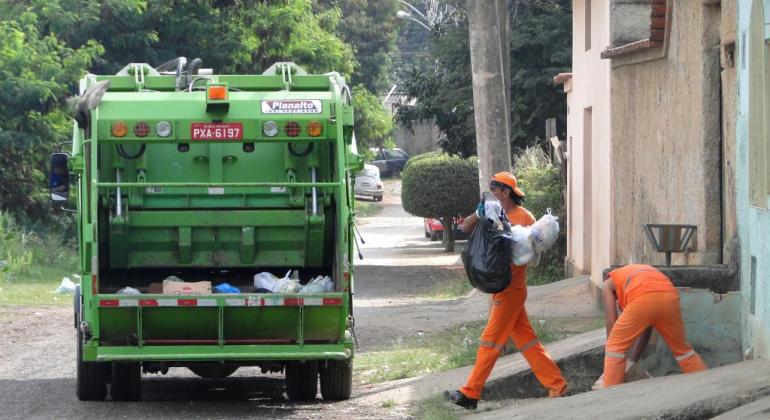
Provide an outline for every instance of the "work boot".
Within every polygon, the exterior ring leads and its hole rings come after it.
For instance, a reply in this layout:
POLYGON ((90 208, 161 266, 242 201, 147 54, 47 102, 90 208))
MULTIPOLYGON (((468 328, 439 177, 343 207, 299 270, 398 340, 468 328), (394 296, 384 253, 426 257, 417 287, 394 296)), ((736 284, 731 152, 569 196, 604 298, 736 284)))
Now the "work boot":
POLYGON ((567 384, 565 383, 562 387, 558 388, 553 388, 549 389, 549 398, 563 397, 567 394, 568 388, 567 384))
POLYGON ((468 397, 464 394, 458 390, 453 391, 444 391, 444 397, 446 400, 466 409, 476 409, 478 404, 478 399, 473 399, 468 397))

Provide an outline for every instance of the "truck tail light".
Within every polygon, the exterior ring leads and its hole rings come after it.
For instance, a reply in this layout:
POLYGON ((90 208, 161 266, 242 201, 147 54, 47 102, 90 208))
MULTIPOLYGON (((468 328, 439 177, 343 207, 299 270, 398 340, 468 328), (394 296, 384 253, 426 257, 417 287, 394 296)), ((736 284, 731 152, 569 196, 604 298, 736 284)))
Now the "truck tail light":
POLYGON ((161 137, 167 137, 171 135, 172 129, 170 122, 166 121, 161 121, 156 124, 156 134, 161 137))
POLYGON ((208 100, 223 100, 227 99, 227 90, 226 86, 216 85, 208 87, 208 100))
POLYGON ((308 124, 307 128, 307 132, 309 136, 313 137, 317 137, 321 135, 323 131, 323 127, 321 123, 317 121, 312 121, 308 124))
POLYGON ((276 123, 277 122, 270 120, 272 121, 267 121, 263 124, 262 131, 263 129, 263 134, 268 137, 274 137, 278 132, 278 127, 276 123))
POLYGON ((125 123, 121 121, 117 121, 112 124, 111 129, 111 134, 115 137, 125 137, 128 131, 128 127, 127 127, 126 123, 125 123))
POLYGON ((138 123, 134 125, 133 131, 136 136, 139 137, 147 137, 150 131, 150 127, 148 123, 144 122, 138 122, 138 123))
POLYGON ((287 136, 292 137, 296 137, 300 134, 301 130, 299 123, 292 121, 285 123, 284 130, 287 136))

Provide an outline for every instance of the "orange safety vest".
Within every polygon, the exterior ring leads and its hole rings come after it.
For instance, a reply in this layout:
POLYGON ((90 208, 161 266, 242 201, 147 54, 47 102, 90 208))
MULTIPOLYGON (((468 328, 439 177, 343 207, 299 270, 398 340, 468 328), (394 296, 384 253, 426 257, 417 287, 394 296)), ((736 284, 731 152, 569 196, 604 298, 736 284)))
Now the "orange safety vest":
POLYGON ((623 309, 638 296, 648 292, 658 292, 662 291, 677 292, 670 279, 657 269, 649 265, 641 264, 631 264, 619 268, 609 273, 609 276, 615 287, 616 292, 620 309, 623 309))

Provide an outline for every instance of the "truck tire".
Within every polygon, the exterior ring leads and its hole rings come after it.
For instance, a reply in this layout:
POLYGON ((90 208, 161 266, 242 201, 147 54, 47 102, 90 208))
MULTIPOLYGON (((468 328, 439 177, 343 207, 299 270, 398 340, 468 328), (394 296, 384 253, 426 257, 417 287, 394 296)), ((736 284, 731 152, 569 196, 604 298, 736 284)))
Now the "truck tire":
POLYGON ((321 388, 321 394, 324 400, 329 400, 333 401, 346 400, 350 398, 352 387, 352 362, 349 358, 348 360, 329 360, 324 362, 321 367, 319 372, 321 388))
POLYGON ((318 389, 318 363, 315 361, 294 361, 286 363, 285 370, 286 391, 288 398, 292 401, 311 401, 315 399, 318 389))
POLYGON ((136 401, 140 399, 141 395, 141 376, 140 363, 136 362, 112 362, 112 369, 111 394, 113 401, 136 401))
POLYGON ((107 374, 104 363, 86 362, 82 361, 83 349, 83 340, 82 333, 78 329, 77 338, 77 353, 76 394, 79 400, 84 401, 99 401, 104 400, 106 396, 107 374))

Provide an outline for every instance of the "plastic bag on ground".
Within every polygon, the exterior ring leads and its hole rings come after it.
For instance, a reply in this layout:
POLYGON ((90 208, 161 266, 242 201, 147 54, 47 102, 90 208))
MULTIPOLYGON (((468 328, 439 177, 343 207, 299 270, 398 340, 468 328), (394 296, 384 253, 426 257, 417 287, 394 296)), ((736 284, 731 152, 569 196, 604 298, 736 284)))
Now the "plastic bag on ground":
POLYGON ((511 281, 511 269, 512 243, 509 237, 510 233, 510 226, 505 218, 499 221, 504 228, 497 231, 493 221, 486 217, 482 217, 470 237, 467 245, 461 256, 469 280, 474 287, 483 293, 497 293, 507 288, 511 281))
POLYGON ((334 288, 333 282, 329 276, 321 276, 319 275, 302 287, 299 293, 321 293, 332 292, 334 288))
POLYGON ((64 277, 62 280, 60 285, 55 289, 54 293, 63 294, 73 294, 77 285, 68 278, 70 277, 64 277))
POLYGON ((213 288, 214 292, 217 293, 240 293, 239 289, 227 283, 221 283, 213 288))
POLYGON ((559 232, 559 228, 558 217, 551 215, 551 209, 549 208, 544 216, 543 216, 531 226, 532 232, 532 238, 535 249, 538 252, 543 252, 552 246, 558 238, 559 232))
POLYGON ((137 289, 132 287, 131 287, 124 287, 117 292, 117 294, 124 295, 138 295, 142 293, 137 289))
POLYGON ((532 238, 532 231, 530 227, 525 227, 520 225, 516 225, 511 228, 512 253, 513 263, 516 265, 525 265, 531 262, 535 253, 532 238))

